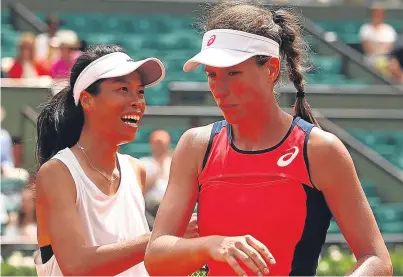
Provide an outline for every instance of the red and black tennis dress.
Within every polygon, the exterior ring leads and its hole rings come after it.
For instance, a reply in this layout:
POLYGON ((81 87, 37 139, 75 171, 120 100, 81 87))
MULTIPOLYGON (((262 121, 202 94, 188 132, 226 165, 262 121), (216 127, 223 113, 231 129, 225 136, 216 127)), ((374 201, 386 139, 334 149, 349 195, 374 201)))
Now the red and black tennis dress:
MULTIPOLYGON (((276 264, 270 266, 270 275, 283 276, 287 275, 310 276, 315 275, 319 256, 332 216, 322 193, 314 187, 310 179, 307 152, 307 142, 313 125, 296 116, 291 126, 282 141, 272 148, 256 151, 244 151, 236 148, 232 141, 231 125, 224 121, 214 123, 204 162, 204 167, 199 179, 200 189, 198 203, 198 221, 200 236, 218 235, 227 236, 237 236, 250 234, 258 240, 265 244, 276 260, 276 264)), ((208 265, 210 276, 232 276, 237 275, 228 264, 210 261, 208 265)), ((255 275, 253 272, 246 270, 247 275, 255 275)))

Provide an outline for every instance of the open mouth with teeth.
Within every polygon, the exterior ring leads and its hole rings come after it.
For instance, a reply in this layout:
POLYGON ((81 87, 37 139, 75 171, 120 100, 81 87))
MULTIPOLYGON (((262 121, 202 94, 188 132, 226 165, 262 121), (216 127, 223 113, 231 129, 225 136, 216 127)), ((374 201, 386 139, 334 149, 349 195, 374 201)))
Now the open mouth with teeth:
POLYGON ((137 124, 140 118, 138 115, 126 115, 121 117, 121 120, 125 123, 132 126, 137 126, 137 124))

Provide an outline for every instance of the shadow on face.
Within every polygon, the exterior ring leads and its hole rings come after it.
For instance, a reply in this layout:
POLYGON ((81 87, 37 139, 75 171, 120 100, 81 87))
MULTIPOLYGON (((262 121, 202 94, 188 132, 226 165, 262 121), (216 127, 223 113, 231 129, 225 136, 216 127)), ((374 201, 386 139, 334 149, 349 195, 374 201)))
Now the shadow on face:
POLYGON ((273 93, 273 89, 279 73, 280 67, 278 58, 272 58, 262 65, 258 65, 255 58, 251 58, 235 66, 225 68, 221 68, 206 66, 205 69, 208 79, 209 86, 217 105, 221 110, 226 120, 230 123, 234 124, 246 120, 250 120, 253 115, 258 116, 263 109, 267 109, 269 102, 274 100, 273 93))

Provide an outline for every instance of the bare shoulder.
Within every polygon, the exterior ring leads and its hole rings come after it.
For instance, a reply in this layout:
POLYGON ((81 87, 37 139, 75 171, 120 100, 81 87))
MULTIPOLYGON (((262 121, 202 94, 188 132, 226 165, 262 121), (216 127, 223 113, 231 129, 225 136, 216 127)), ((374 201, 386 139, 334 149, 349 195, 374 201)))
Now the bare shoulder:
POLYGON ((318 128, 313 128, 310 135, 308 142, 308 148, 316 158, 335 158, 335 154, 337 156, 346 152, 347 150, 342 141, 334 134, 323 130, 318 128))
POLYGON ((36 193, 36 197, 46 199, 52 198, 56 198, 60 196, 64 197, 68 197, 69 195, 75 199, 76 191, 73 179, 70 172, 66 166, 60 161, 56 159, 52 159, 43 164, 40 168, 36 176, 35 183, 36 193))
POLYGON ((203 159, 207 149, 213 124, 191 128, 184 133, 180 139, 177 145, 173 156, 173 160, 181 160, 181 163, 187 162, 192 164, 195 168, 200 173, 202 167, 203 159))
POLYGON ((180 143, 186 143, 187 146, 194 147, 198 147, 207 146, 209 141, 210 136, 213 124, 209 124, 204 126, 196 127, 188 129, 182 136, 179 142, 180 143))
POLYGON ((334 177, 336 179, 342 175, 349 174, 356 174, 353 162, 350 154, 341 140, 336 135, 317 128, 313 128, 309 137, 307 150, 311 173, 314 185, 319 189, 322 190, 326 184, 331 182, 325 182, 323 181, 334 177))

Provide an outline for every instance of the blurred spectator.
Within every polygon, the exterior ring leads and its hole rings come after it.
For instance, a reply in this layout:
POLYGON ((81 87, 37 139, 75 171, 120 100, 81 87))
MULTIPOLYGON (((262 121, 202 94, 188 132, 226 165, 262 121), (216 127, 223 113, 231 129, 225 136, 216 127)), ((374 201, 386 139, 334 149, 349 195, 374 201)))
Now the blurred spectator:
MULTIPOLYGON (((1 143, 1 167, 3 172, 3 167, 14 167, 14 164, 12 148, 12 139, 8 131, 2 128, 1 129, 0 137, 1 143)), ((5 117, 5 111, 3 107, 2 106, 0 111, 1 123, 5 117)))
POLYGON ((397 36, 396 32, 392 26, 384 22, 384 18, 385 14, 383 7, 379 5, 374 5, 371 10, 371 22, 365 24, 361 26, 359 33, 360 38, 363 45, 364 52, 368 56, 386 55, 390 53, 397 36))
POLYGON ((155 130, 150 136, 149 141, 151 148, 152 156, 146 157, 139 159, 142 161, 147 173, 147 179, 145 199, 147 209, 151 214, 155 216, 158 209, 159 205, 163 198, 168 184, 169 174, 172 156, 171 145, 171 138, 168 132, 161 130, 155 130))
POLYGON ((45 61, 50 65, 57 59, 59 58, 58 46, 56 38, 57 32, 60 26, 60 20, 56 15, 51 15, 47 17, 46 22, 48 26, 48 30, 47 33, 43 33, 39 34, 36 38, 36 57, 38 60, 45 61))
POLYGON ((6 196, 2 193, 0 193, 0 216, 1 230, 1 234, 5 233, 4 232, 4 228, 8 221, 8 216, 6 204, 6 196))
POLYGON ((51 72, 51 77, 56 79, 61 78, 68 78, 71 69, 75 61, 78 57, 80 53, 78 49, 80 48, 80 42, 76 33, 70 30, 64 30, 58 32, 57 37, 60 43, 60 58, 52 65, 51 72))
MULTIPOLYGON (((1 145, 1 178, 12 178, 17 179, 28 180, 29 174, 25 169, 19 168, 15 168, 13 152, 13 148, 12 139, 8 131, 2 128, 1 129, 0 137, 1 145)), ((1 123, 5 117, 5 111, 3 107, 1 107, 0 113, 1 123)))
POLYGON ((37 226, 36 213, 35 202, 32 191, 28 189, 24 189, 21 194, 21 200, 19 210, 18 212, 10 212, 9 216, 9 220, 4 232, 4 236, 11 238, 16 238, 21 237, 24 239, 33 240, 37 238, 37 226))
POLYGON ((389 70, 390 68, 391 77, 394 81, 398 83, 403 84, 403 33, 401 33, 398 40, 396 42, 394 47, 391 52, 390 57, 389 70))
POLYGON ((49 75, 49 73, 45 66, 35 59, 35 36, 30 33, 24 33, 21 37, 19 42, 18 49, 18 55, 15 60, 8 73, 7 74, 9 78, 33 78, 45 75, 49 75))
POLYGON ((374 4, 371 9, 371 23, 366 23, 360 27, 359 35, 364 52, 364 53, 367 58, 367 62, 372 66, 376 68, 382 73, 387 74, 388 68, 387 56, 390 52, 396 39, 397 34, 394 28, 390 25, 384 22, 384 18, 385 14, 384 8, 378 4, 374 4))

